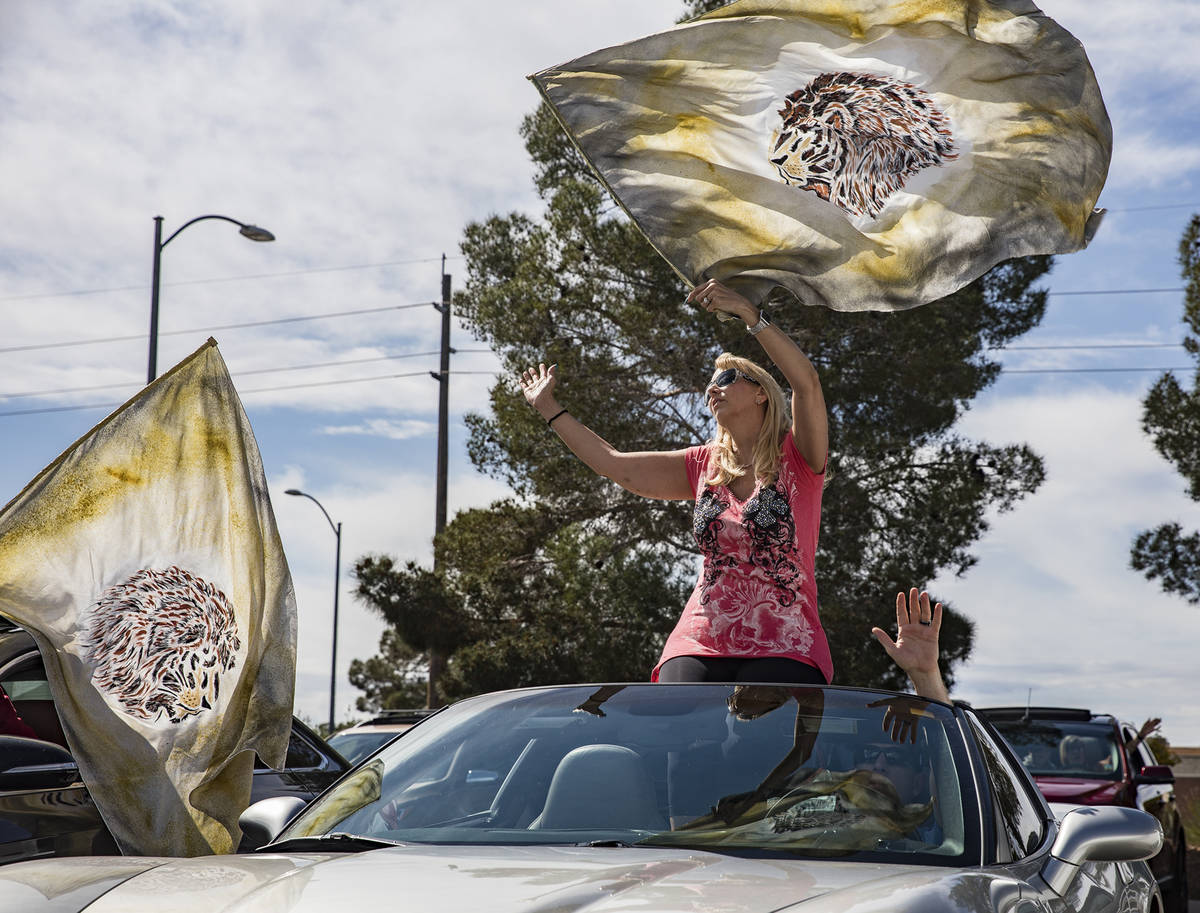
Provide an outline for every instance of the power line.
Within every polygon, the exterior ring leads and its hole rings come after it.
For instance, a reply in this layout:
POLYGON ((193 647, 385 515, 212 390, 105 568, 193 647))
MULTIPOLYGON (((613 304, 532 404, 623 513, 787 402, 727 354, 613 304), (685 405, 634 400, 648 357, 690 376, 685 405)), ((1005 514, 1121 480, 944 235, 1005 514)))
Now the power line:
POLYGON ((1185 291, 1184 287, 1166 288, 1122 289, 1080 290, 1047 291, 1047 296, 1072 296, 1095 295, 1126 294, 1143 294, 1177 292, 1185 291))
MULTIPOLYGON (((307 268, 298 270, 181 280, 163 283, 163 287, 176 287, 294 277, 327 273, 344 272, 424 264, 442 261, 466 259, 462 255, 447 257, 416 258, 405 260, 383 261, 373 263, 307 268)), ((62 297, 75 297, 122 292, 147 290, 151 286, 144 284, 124 286, 0 296, 0 302, 39 300, 62 297)), ((1048 292, 1049 295, 1123 294, 1134 294, 1179 291, 1183 289, 1129 289, 1125 290, 1111 290, 1048 292)), ((1196 207, 1200 209, 1200 203, 1112 209, 1108 212, 1126 212, 1196 207)))
MULTIPOLYGON (((206 333, 222 330, 247 328, 357 315, 368 314, 430 306, 436 303, 428 301, 397 305, 288 317, 257 321, 161 332, 159 336, 165 336, 206 333)), ((89 345, 95 344, 141 340, 146 338, 145 334, 130 335, 4 347, 0 347, 0 354, 12 352, 41 350, 89 345)))
MULTIPOLYGON (((239 377, 245 376, 361 364, 382 361, 439 355, 441 351, 430 351, 379 356, 269 368, 245 370, 236 372, 239 377)), ((57 395, 70 393, 91 392, 108 389, 119 389, 140 386, 142 382, 137 380, 79 387, 11 393, 0 392, 0 400, 57 395)), ((466 354, 489 353, 491 349, 465 349, 451 348, 452 354, 466 354)))
POLYGON ((395 379, 428 375, 429 371, 417 371, 366 378, 356 378, 327 381, 321 381, 273 387, 262 388, 240 391, 240 395, 248 395, 257 393, 274 392, 288 390, 341 385, 371 381, 395 379))
MULTIPOLYGON (((428 306, 438 306, 437 302, 425 301, 404 304, 269 319, 264 320, 160 332, 160 336, 184 335, 234 329, 251 328, 349 316, 355 316, 428 306)), ((127 335, 0 347, 0 354, 143 340, 145 333, 127 335)), ((1066 296, 1176 292, 1184 292, 1184 288, 1168 288, 1107 290, 1083 290, 1049 291, 1047 295, 1066 296)), ((1062 346, 1058 348, 1100 348, 1172 346, 1176 344, 1097 344, 1062 346)), ((1014 346, 997 348, 1013 351, 1040 347, 1020 347, 1014 346)))
POLYGON ((1171 348, 1183 348, 1183 343, 1147 343, 1083 344, 1072 344, 1036 345, 988 347, 987 351, 992 352, 1050 350, 1089 350, 1171 348))
MULTIPOLYGON (((286 385, 237 391, 239 396, 299 389, 342 385, 432 375, 431 371, 416 371, 369 377, 355 378, 286 385)), ((0 418, 96 409, 113 410, 121 404, 109 402, 67 405, 54 407, 44 407, 0 412, 0 418)), ((487 374, 496 375, 501 372, 491 371, 456 371, 452 370, 446 373, 451 376, 487 374)))
MULTIPOLYGON (((437 372, 425 371, 418 371, 367 378, 357 378, 327 381, 320 381, 302 384, 263 388, 241 391, 239 395, 247 395, 259 393, 326 386, 332 386, 378 380, 384 380, 433 375, 437 372)), ((488 374, 495 375, 499 373, 494 371, 459 371, 451 370, 445 373, 451 376, 488 374)))
MULTIPOLYGON (((275 273, 250 274, 238 276, 205 278, 162 283, 163 287, 176 287, 190 285, 206 284, 289 277, 312 274, 361 270, 429 263, 442 261, 443 257, 433 257, 407 260, 385 261, 376 263, 313 268, 275 273)), ((82 296, 130 291, 140 291, 149 289, 150 285, 132 285, 128 286, 39 293, 20 295, 0 296, 0 302, 9 301, 36 300, 49 298, 82 296)), ((463 259, 461 255, 445 258, 453 261, 463 259)))
POLYGON ((1155 372, 1189 371, 1194 370, 1194 366, 1190 367, 1139 367, 1117 368, 1082 368, 1074 369, 1070 368, 1050 369, 1014 369, 1002 368, 1000 374, 1055 374, 1078 373, 1104 373, 1155 372))
POLYGON ((1177 204, 1168 204, 1133 207, 1128 207, 1109 209, 1108 212, 1130 212, 1171 209, 1186 208, 1200 208, 1200 203, 1179 203, 1177 204))
MULTIPOLYGON (((262 393, 344 385, 431 375, 436 373, 429 371, 416 371, 368 377, 344 379, 267 387, 239 391, 239 395, 244 396, 262 393)), ((1191 371, 1194 367, 1152 367, 1057 369, 1001 369, 1001 375, 1067 374, 1088 373, 1113 373, 1191 371)), ((120 403, 89 403, 6 411, 0 412, 0 418, 100 409, 114 410, 120 403)), ((451 371, 447 372, 450 376, 465 375, 485 375, 498 376, 505 372, 493 371, 451 371)))

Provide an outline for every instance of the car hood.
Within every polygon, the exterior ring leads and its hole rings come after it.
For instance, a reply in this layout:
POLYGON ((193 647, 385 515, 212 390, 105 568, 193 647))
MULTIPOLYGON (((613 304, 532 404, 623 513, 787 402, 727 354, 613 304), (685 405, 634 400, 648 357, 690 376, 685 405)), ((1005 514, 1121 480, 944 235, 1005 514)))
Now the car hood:
POLYGON ((672 913, 720 910, 724 913, 769 913, 805 900, 804 913, 843 913, 861 904, 872 909, 886 900, 888 910, 930 910, 936 895, 979 891, 987 898, 987 876, 955 874, 953 869, 850 862, 743 858, 698 851, 646 848, 405 846, 352 854, 263 854, 182 859, 65 859, 16 863, 0 868, 0 911, 28 913, 159 913, 194 910, 206 913, 327 913, 331 910, 385 908, 396 913, 455 913, 485 909, 492 913, 558 913, 645 910, 672 913))
POLYGON ((1123 784, 1119 781, 1088 778, 1064 777, 1052 777, 1037 775, 1035 779, 1037 786, 1048 802, 1070 803, 1088 805, 1099 805, 1114 804, 1123 784))

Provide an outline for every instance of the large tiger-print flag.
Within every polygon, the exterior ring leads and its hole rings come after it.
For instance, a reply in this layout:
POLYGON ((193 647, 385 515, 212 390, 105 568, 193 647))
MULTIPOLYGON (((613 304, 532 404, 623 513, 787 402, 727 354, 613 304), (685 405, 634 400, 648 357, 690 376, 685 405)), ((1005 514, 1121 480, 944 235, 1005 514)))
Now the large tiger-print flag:
POLYGON ((110 416, 42 471, 0 514, 0 612, 28 629, 38 642, 68 743, 96 805, 124 853, 189 856, 234 850, 239 836, 237 818, 249 799, 255 750, 270 766, 283 767, 290 732, 295 666, 295 600, 254 437, 215 342, 211 341, 110 416))
POLYGON ((1088 243, 1100 220, 1095 207, 1111 158, 1111 129, 1096 81, 1081 44, 1027 0, 739 0, 668 31, 598 52, 530 76, 613 196, 672 267, 690 284, 720 278, 759 303, 775 285, 789 288, 804 302, 846 311, 902 309, 946 296, 1008 257, 1075 251, 1088 243))

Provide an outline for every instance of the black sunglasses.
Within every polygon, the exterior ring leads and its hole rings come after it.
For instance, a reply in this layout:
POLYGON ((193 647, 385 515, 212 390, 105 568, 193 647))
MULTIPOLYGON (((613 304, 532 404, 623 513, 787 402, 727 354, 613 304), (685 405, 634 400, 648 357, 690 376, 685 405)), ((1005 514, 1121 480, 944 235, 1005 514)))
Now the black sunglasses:
POLYGON ((761 385, 751 376, 734 368, 727 368, 722 371, 713 378, 709 386, 715 386, 719 388, 724 388, 730 386, 739 376, 756 385, 761 385))
POLYGON ((880 755, 883 755, 887 764, 892 766, 899 765, 913 767, 916 761, 911 752, 880 748, 868 747, 862 751, 864 763, 874 764, 880 755))

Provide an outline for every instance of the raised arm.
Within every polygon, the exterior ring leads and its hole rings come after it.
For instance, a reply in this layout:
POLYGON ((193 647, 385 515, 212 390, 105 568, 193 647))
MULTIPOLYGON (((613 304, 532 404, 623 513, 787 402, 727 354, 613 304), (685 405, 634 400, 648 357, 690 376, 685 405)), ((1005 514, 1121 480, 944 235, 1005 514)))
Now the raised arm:
POLYGON ((541 364, 536 368, 528 368, 522 372, 520 383, 526 399, 574 454, 594 471, 636 494, 651 498, 669 500, 691 500, 694 496, 687 475, 684 451, 644 452, 625 452, 619 451, 573 416, 559 403, 554 394, 557 383, 557 366, 541 364))
POLYGON ((929 594, 914 587, 908 593, 900 592, 896 598, 897 637, 895 641, 879 627, 872 628, 872 634, 893 660, 909 677, 917 694, 926 698, 948 702, 950 698, 938 666, 939 640, 943 608, 940 602, 931 606, 929 594))
MULTIPOLYGON (((828 448, 828 416, 819 377, 813 365, 792 339, 777 326, 769 323, 755 333, 755 337, 770 358, 778 367, 792 390, 792 434, 797 448, 813 471, 819 473, 824 471, 828 448)), ((711 312, 722 311, 741 319, 751 331, 757 327, 764 313, 741 295, 715 280, 710 280, 692 289, 687 300, 711 312)))

